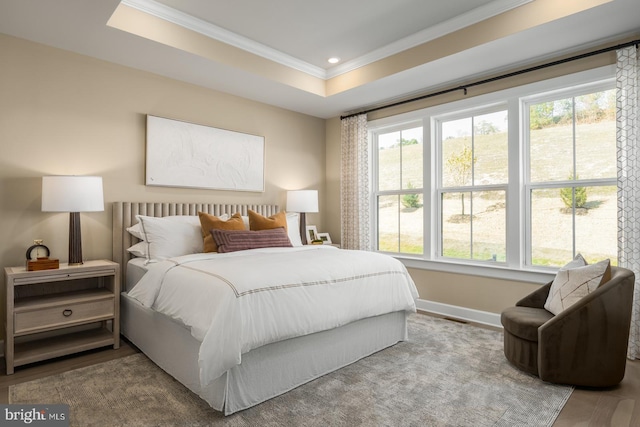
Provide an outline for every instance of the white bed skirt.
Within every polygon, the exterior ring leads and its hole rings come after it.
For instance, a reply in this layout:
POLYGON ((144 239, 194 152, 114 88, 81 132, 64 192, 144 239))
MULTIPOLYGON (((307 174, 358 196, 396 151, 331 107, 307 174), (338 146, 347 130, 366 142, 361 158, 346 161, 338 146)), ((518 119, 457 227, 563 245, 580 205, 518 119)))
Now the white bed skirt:
POLYGON ((228 415, 253 406, 399 342, 407 339, 407 313, 402 311, 357 321, 336 329, 316 333, 271 344, 253 350, 243 355, 241 364, 231 369, 204 389, 199 384, 198 352, 200 344, 184 326, 161 314, 147 308, 123 292, 121 300, 121 333, 147 355, 155 363, 210 404, 215 409, 228 415))

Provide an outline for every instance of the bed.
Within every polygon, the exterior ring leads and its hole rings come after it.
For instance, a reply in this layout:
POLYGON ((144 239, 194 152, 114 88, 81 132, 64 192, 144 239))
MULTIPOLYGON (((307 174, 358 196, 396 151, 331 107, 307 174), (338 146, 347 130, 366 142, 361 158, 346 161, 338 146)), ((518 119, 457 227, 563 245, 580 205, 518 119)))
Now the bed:
MULTIPOLYGON (((244 216, 251 210, 265 216, 275 215, 279 210, 278 205, 244 205, 114 202, 113 207, 113 259, 121 265, 123 289, 121 297, 121 333, 159 366, 207 402, 213 408, 227 415, 253 406, 399 342, 407 339, 407 316, 415 310, 416 289, 410 278, 398 278, 402 273, 394 273, 395 280, 407 281, 406 289, 394 291, 389 303, 367 303, 371 298, 360 290, 352 291, 351 302, 337 305, 350 307, 341 319, 327 319, 321 314, 341 310, 323 308, 322 302, 328 298, 319 296, 320 286, 309 286, 304 297, 314 302, 306 310, 315 312, 316 319, 303 327, 303 332, 285 330, 293 323, 291 319, 273 320, 275 329, 282 332, 284 338, 278 339, 265 332, 238 344, 228 341, 226 345, 218 345, 220 339, 228 340, 219 331, 241 325, 242 313, 232 321, 226 320, 223 328, 215 328, 213 320, 208 331, 194 324, 185 315, 174 315, 171 311, 163 313, 160 298, 163 294, 172 295, 168 287, 171 281, 176 281, 179 294, 185 281, 195 287, 206 275, 214 276, 228 285, 231 281, 210 269, 233 265, 226 274, 232 275, 243 265, 255 266, 263 259, 280 266, 284 256, 302 260, 293 264, 303 266, 304 259, 330 260, 338 254, 342 259, 382 255, 355 251, 344 251, 331 247, 270 248, 225 254, 193 254, 171 258, 155 264, 148 264, 145 258, 135 257, 127 250, 139 242, 127 229, 138 222, 138 215, 154 218, 183 216, 192 217, 202 212, 217 216, 231 215, 237 212, 244 216), (155 275, 161 278, 163 291, 156 291, 156 303, 146 302, 141 289, 154 283, 151 279, 155 275), (187 280, 178 275, 179 270, 199 271, 187 280), (215 353, 221 348, 232 350, 230 354, 215 353)), ((272 295, 295 295, 296 290, 283 286, 274 286, 242 291, 231 286, 222 286, 228 294, 228 288, 233 288, 236 294, 251 295, 258 305, 243 307, 252 314, 262 308, 280 304, 272 295)), ((391 280, 359 273, 352 287, 374 283, 378 286, 389 286, 386 282, 391 280)), ((231 302, 215 302, 219 299, 216 295, 210 304, 218 303, 220 312, 230 306, 231 302)), ((398 262, 389 257, 373 260, 373 265, 383 261, 398 262)), ((304 275, 292 266, 287 274, 304 275)), ((283 313, 290 302, 283 302, 278 311, 283 313)), ((239 326, 232 336, 245 336, 239 326)), ((194 304, 187 298, 174 305, 194 304)), ((340 269, 332 264, 331 272, 340 269)), ((243 310, 229 309, 232 314, 243 310)))

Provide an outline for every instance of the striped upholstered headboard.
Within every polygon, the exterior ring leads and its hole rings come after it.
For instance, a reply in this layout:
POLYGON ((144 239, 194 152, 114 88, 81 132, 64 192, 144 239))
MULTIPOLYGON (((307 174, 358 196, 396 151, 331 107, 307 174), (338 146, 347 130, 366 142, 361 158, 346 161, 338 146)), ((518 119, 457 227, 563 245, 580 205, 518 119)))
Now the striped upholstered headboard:
POLYGON ((114 202, 112 216, 113 249, 112 256, 114 261, 120 264, 121 278, 121 283, 125 284, 127 263, 131 256, 126 250, 138 241, 125 230, 138 222, 135 215, 143 215, 155 217, 160 217, 176 215, 197 215, 197 211, 204 212, 217 216, 225 214, 231 215, 238 212, 242 215, 247 215, 249 209, 266 216, 273 215, 279 211, 279 206, 267 204, 261 205, 217 204, 205 203, 169 203, 165 202, 159 203, 133 202, 114 202))

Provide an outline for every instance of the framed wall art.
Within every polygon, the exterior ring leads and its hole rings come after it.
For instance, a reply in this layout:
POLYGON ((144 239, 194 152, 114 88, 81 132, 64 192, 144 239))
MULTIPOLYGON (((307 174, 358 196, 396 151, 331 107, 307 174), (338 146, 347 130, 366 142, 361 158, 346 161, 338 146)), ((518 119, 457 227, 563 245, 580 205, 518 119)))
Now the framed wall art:
POLYGON ((263 137, 170 119, 147 115, 146 158, 146 185, 155 186, 182 187, 224 190, 264 192, 264 167, 265 141, 263 137))

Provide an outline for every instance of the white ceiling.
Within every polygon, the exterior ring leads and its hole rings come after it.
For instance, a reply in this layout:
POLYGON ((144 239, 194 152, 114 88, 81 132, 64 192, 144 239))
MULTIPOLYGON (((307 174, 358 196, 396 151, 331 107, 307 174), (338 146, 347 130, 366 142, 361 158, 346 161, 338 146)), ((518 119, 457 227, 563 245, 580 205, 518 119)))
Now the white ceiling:
MULTIPOLYGON (((615 0, 572 15, 499 37, 491 41, 368 80, 328 96, 319 95, 279 81, 257 70, 235 66, 222 58, 218 60, 185 51, 111 27, 107 24, 121 0, 0 0, 0 33, 7 34, 158 74, 318 117, 327 118, 463 81, 471 81, 488 74, 626 37, 640 35, 638 0, 615 0)), ((410 48, 455 32, 531 1, 527 0, 327 0, 320 1, 281 0, 124 0, 126 5, 166 19, 275 62, 324 80, 347 73, 410 48), (338 56, 343 60, 335 67, 325 61, 331 56, 338 56)), ((562 0, 575 3, 592 0, 562 0)))
POLYGON ((231 8, 228 0, 158 0, 157 2, 193 16, 321 68, 332 67, 326 60, 334 55, 345 61, 350 61, 383 47, 476 9, 481 19, 490 16, 496 9, 502 11, 522 2, 518 0, 453 0, 441 1, 409 0, 378 0, 360 1, 330 0, 316 1, 282 0, 259 1, 247 0, 234 1, 231 8), (494 8, 486 7, 490 3, 495 4, 494 8), (485 5, 484 12, 478 9, 485 5))

